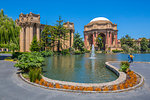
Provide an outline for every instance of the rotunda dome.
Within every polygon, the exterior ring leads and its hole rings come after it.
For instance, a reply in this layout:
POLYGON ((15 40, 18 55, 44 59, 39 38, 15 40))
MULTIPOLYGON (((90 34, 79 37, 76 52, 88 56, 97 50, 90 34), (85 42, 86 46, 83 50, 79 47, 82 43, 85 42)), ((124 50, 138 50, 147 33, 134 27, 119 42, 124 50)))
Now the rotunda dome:
POLYGON ((89 22, 100 21, 110 21, 110 20, 104 17, 98 17, 93 19, 89 22))

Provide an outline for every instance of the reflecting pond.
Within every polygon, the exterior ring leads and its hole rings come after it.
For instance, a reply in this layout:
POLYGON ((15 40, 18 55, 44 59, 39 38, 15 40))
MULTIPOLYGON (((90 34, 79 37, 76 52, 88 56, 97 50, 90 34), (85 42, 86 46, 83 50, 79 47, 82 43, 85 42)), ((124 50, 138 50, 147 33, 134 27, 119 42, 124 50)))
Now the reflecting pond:
MULTIPOLYGON (((45 62, 46 64, 43 69, 44 71, 43 75, 49 78, 56 80, 67 81, 71 82, 88 83, 100 83, 112 81, 116 79, 117 79, 117 75, 105 67, 105 62, 108 61, 127 61, 128 59, 128 55, 126 54, 96 54, 96 59, 89 59, 90 55, 91 54, 84 54, 82 55, 77 55, 55 56, 50 57, 46 58, 45 62)), ((150 62, 150 54, 134 54, 134 61, 145 61, 150 62)))

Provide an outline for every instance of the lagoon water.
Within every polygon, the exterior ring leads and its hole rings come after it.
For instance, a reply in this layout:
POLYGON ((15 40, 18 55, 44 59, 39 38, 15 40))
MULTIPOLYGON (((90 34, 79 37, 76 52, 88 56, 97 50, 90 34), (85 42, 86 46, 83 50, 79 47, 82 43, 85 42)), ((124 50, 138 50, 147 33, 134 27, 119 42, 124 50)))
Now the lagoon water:
MULTIPOLYGON (((90 58, 90 54, 85 54, 81 55, 78 55, 54 56, 46 58, 46 62, 45 60, 46 65, 43 68, 44 72, 43 75, 49 78, 56 80, 67 81, 71 82, 88 83, 102 83, 112 81, 117 79, 117 75, 105 67, 105 62, 110 61, 127 61, 128 59, 128 55, 126 54, 96 54, 95 57, 97 59, 88 59, 90 58)), ((133 54, 134 56, 134 61, 139 61, 150 62, 150 54, 133 54)))

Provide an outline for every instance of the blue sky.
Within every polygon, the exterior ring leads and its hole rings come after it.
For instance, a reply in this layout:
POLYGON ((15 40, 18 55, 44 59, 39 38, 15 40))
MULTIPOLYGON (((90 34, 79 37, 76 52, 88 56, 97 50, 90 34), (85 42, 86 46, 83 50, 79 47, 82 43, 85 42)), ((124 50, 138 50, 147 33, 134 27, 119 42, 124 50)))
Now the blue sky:
POLYGON ((75 31, 80 33, 83 38, 84 25, 88 24, 93 18, 98 17, 105 17, 107 18, 114 23, 118 24, 118 38, 120 38, 125 35, 128 34, 133 38, 138 38, 143 37, 150 38, 150 5, 149 7, 150 1, 148 0, 21 0, 2 0, 0 6, 1 9, 4 9, 5 14, 9 15, 8 16, 13 18, 14 20, 19 17, 19 15, 21 12, 25 14, 31 12, 42 15, 41 16, 41 23, 43 24, 47 23, 51 25, 54 25, 59 16, 62 16, 63 20, 73 22, 75 25, 75 31))

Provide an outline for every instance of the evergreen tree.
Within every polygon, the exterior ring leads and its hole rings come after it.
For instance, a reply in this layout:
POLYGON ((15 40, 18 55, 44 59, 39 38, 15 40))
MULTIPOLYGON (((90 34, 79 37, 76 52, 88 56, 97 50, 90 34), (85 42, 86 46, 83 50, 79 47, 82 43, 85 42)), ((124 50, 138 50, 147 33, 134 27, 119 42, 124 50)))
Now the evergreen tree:
POLYGON ((36 52, 40 51, 40 47, 38 41, 37 43, 37 39, 35 35, 33 38, 33 40, 30 47, 30 50, 31 52, 38 51, 36 52))
POLYGON ((56 43, 57 49, 57 50, 59 53, 62 48, 63 50, 62 45, 65 40, 67 40, 68 35, 66 34, 70 31, 68 30, 63 26, 63 22, 64 22, 61 18, 61 16, 59 16, 59 20, 55 21, 58 23, 52 28, 54 28, 53 31, 56 37, 57 45, 56 43))
POLYGON ((60 52, 60 50, 64 49, 62 47, 63 42, 68 39, 67 38, 67 36, 68 38, 67 33, 70 31, 66 29, 63 25, 63 19, 62 21, 60 16, 59 19, 60 20, 55 21, 58 23, 54 26, 48 26, 48 25, 44 27, 44 29, 42 33, 42 36, 41 43, 43 47, 49 47, 53 48, 53 52, 54 50, 55 45, 57 47, 57 51, 60 52))
POLYGON ((73 48, 74 46, 75 50, 78 50, 83 51, 84 47, 83 49, 84 43, 85 42, 83 42, 81 37, 79 33, 75 33, 77 34, 74 34, 74 39, 73 48))

